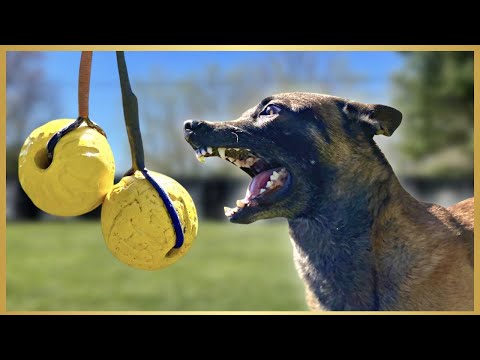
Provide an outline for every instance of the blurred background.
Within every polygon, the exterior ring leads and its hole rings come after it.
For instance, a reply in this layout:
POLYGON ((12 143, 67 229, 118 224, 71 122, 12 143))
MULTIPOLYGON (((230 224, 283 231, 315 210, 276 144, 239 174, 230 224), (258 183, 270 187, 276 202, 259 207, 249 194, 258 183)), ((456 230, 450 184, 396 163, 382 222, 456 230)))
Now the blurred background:
MULTIPOLYGON (((268 95, 290 91, 305 91, 329 94, 364 102, 386 104, 397 108, 404 114, 402 124, 392 138, 376 137, 377 141, 405 188, 420 200, 448 206, 473 195, 473 52, 126 52, 126 58, 133 90, 139 101, 140 117, 147 167, 175 178, 189 191, 196 204, 200 219, 198 236, 190 252, 169 268, 154 273, 129 268, 111 255, 104 244, 100 227, 100 208, 78 218, 53 217, 36 208, 21 189, 17 178, 18 154, 24 141, 33 129, 53 119, 78 117, 77 87, 80 52, 7 52, 7 310, 306 310, 303 286, 294 269, 286 221, 281 219, 262 221, 248 226, 229 224, 223 214, 223 206, 230 206, 243 195, 249 179, 241 170, 219 159, 207 159, 207 165, 198 163, 192 150, 183 139, 182 124, 185 119, 224 120, 233 119, 268 95)), ((90 101, 90 118, 103 126, 116 159, 116 182, 130 167, 130 154, 124 123, 115 52, 95 52, 93 56, 90 101)))

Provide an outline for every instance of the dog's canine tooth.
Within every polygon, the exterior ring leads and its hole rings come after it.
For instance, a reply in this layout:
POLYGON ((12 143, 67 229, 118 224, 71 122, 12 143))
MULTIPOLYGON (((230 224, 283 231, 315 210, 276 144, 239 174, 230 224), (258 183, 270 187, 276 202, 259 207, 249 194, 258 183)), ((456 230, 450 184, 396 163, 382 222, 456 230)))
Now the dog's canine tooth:
POLYGON ((226 212, 225 211, 225 215, 230 217, 231 216, 236 213, 237 213, 239 209, 240 208, 236 207, 232 209, 228 208, 230 210, 226 212))
POLYGON ((221 158, 224 159, 225 159, 225 153, 226 149, 222 147, 219 147, 218 149, 218 153, 221 158))
POLYGON ((238 200, 237 199, 236 204, 238 208, 243 208, 245 205, 246 204, 242 202, 244 201, 238 200))
POLYGON ((207 147, 207 153, 212 154, 213 152, 213 148, 211 147, 207 147))
POLYGON ((262 188, 260 191, 260 195, 261 194, 267 190, 262 188))
POLYGON ((224 207, 224 212, 227 217, 229 217, 236 213, 239 209, 238 207, 233 208, 233 209, 228 207, 224 207))
POLYGON ((274 171, 270 178, 270 180, 274 181, 278 179, 280 175, 275 171, 274 171))
POLYGON ((201 153, 197 152, 196 155, 197 160, 202 163, 204 163, 205 162, 205 158, 201 153))
POLYGON ((270 188, 272 186, 273 182, 272 181, 268 181, 266 185, 266 188, 270 188))

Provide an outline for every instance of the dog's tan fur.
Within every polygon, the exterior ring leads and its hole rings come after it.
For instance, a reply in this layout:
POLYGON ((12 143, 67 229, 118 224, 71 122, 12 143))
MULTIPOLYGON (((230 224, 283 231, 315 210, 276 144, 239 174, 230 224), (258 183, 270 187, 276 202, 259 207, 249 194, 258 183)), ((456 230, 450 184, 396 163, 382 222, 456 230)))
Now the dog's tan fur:
MULTIPOLYGON (((393 309, 440 310, 473 310, 473 294, 474 290, 473 269, 474 198, 470 198, 447 208, 437 205, 420 202, 406 192, 391 170, 374 158, 368 146, 356 146, 355 152, 352 152, 351 141, 340 127, 338 108, 332 104, 330 98, 323 102, 317 102, 312 106, 323 119, 330 119, 326 124, 332 143, 326 145, 323 137, 311 130, 310 135, 317 145, 322 161, 328 159, 338 166, 347 167, 351 170, 338 178, 336 190, 340 193, 349 188, 348 184, 354 181, 367 184, 373 181, 380 185, 374 197, 392 199, 379 209, 371 209, 375 214, 375 220, 372 229, 372 239, 378 273, 396 270, 391 261, 402 261, 397 255, 397 248, 404 247, 416 256, 415 266, 410 269, 404 282, 400 285, 398 302, 393 309), (348 164, 338 164, 338 159, 348 159, 348 164)), ((308 287, 306 293, 307 302, 312 309, 323 309, 308 287)), ((380 294, 384 285, 380 281, 378 285, 380 294)))
MULTIPOLYGON (((373 227, 374 248, 380 267, 394 259, 396 248, 403 246, 416 255, 415 265, 410 269, 406 279, 399 288, 399 301, 402 308, 407 309, 440 310, 473 310, 473 267, 470 241, 468 232, 455 218, 453 214, 441 206, 419 202, 403 190, 398 182, 390 190, 396 197, 396 201, 392 201, 385 209, 379 213, 373 227)), ((473 213, 473 199, 471 203, 473 213)))

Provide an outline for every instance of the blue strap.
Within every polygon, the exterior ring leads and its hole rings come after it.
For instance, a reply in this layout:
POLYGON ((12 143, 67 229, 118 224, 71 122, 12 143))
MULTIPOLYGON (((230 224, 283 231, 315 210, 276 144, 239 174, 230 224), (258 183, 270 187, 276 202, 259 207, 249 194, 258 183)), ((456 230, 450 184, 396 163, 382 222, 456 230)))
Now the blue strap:
POLYGON ((60 139, 68 133, 73 130, 79 127, 85 119, 81 117, 79 117, 79 118, 69 125, 58 131, 51 137, 47 144, 47 155, 49 160, 52 161, 53 159, 54 149, 60 139))
POLYGON ((147 169, 145 168, 140 171, 144 176, 156 190, 163 201, 165 205, 173 224, 175 230, 176 236, 176 242, 174 248, 179 248, 183 245, 184 241, 184 235, 182 227, 179 216, 171 200, 168 195, 165 191, 155 180, 149 173, 147 169))

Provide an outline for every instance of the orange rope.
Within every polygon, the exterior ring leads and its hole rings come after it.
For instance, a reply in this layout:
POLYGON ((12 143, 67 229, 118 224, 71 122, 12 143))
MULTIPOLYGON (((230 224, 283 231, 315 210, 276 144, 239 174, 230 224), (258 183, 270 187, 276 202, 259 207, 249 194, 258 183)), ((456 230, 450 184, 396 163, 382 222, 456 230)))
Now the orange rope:
POLYGON ((89 98, 90 84, 91 66, 93 51, 82 51, 79 72, 78 98, 79 112, 79 117, 84 118, 88 118, 89 112, 89 98))

